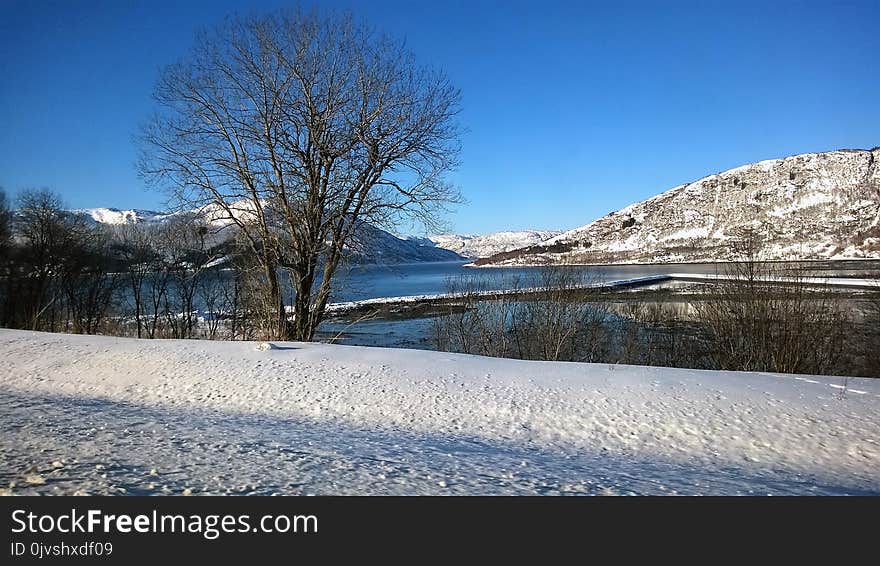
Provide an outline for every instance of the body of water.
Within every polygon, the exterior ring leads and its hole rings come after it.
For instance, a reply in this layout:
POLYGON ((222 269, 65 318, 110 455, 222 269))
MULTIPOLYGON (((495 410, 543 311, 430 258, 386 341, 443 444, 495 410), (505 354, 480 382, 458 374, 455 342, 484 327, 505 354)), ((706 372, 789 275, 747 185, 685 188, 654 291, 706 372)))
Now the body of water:
MULTIPOLYGON (((463 277, 479 281, 488 289, 502 290, 509 287, 511 281, 521 277, 523 287, 536 286, 541 268, 532 267, 512 268, 465 268, 465 262, 432 262, 392 265, 352 266, 341 271, 337 277, 332 302, 354 301, 375 298, 444 293, 449 291, 449 281, 463 277)), ((404 318, 397 320, 364 320, 356 323, 329 321, 322 325, 320 339, 327 340, 333 338, 340 344, 392 347, 431 348, 432 320, 428 318, 404 318)), ((709 274, 725 273, 726 264, 706 264, 671 264, 580 266, 562 267, 580 273, 589 281, 600 282, 627 279, 672 273, 709 274)), ((791 263, 782 267, 794 269, 805 269, 810 275, 826 277, 877 277, 880 272, 880 261, 826 261, 791 263)))
MULTIPOLYGON (((444 293, 448 291, 448 282, 462 276, 482 282, 486 289, 502 290, 515 278, 520 278, 525 282, 534 281, 542 268, 530 267, 487 267, 475 268, 465 267, 466 262, 452 262, 426 262, 409 264, 353 266, 341 269, 337 277, 332 302, 354 301, 375 298, 444 293)), ((726 264, 711 263, 705 264, 683 264, 575 266, 561 268, 581 273, 591 281, 600 282, 634 278, 671 273, 711 274, 724 273, 726 264)), ((876 275, 880 267, 880 261, 821 261, 787 265, 791 267, 804 266, 812 273, 817 275, 839 277, 860 277, 871 271, 876 275)))

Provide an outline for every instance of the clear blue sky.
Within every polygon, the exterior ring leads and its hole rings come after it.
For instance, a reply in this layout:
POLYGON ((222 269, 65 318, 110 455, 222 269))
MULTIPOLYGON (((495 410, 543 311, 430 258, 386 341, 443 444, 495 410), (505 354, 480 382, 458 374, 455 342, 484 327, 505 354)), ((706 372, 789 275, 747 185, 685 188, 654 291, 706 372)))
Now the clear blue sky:
MULTIPOLYGON (((379 28, 404 36, 420 61, 443 68, 463 92, 463 166, 451 177, 469 201, 448 218, 453 231, 477 233, 526 228, 572 228, 683 182, 746 163, 798 153, 880 145, 880 74, 878 70, 880 1, 645 2, 385 1, 321 2, 324 8, 349 9, 379 28)), ((196 28, 220 21, 227 13, 265 11, 291 2, 188 1, 0 1, 0 183, 9 193, 25 187, 48 187, 61 193, 70 207, 161 208, 164 196, 148 191, 135 173, 135 133, 152 108, 151 91, 159 69, 186 54, 196 28)))

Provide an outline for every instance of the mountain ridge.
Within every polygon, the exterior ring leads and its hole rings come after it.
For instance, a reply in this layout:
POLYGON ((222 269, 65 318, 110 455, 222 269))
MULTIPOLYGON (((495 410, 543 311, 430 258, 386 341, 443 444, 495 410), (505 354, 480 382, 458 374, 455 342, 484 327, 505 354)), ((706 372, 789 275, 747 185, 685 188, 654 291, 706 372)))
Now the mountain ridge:
POLYGON ((516 231, 502 231, 486 234, 447 234, 431 235, 422 239, 430 242, 438 247, 453 251, 461 256, 472 259, 476 259, 536 244, 563 233, 558 230, 518 230, 516 231))
MULTIPOLYGON (((562 233, 557 230, 534 230, 504 231, 488 234, 465 235, 451 234, 420 236, 397 236, 385 230, 365 223, 357 243, 353 243, 352 248, 357 259, 371 263, 394 263, 426 261, 458 261, 483 257, 537 243, 562 233)), ((157 225, 181 216, 188 212, 165 212, 143 209, 120 209, 111 207, 78 208, 69 211, 92 222, 114 226, 130 224, 157 225)), ((195 211, 219 232, 233 224, 225 213, 209 206, 195 211)), ((245 216, 249 212, 243 204, 236 212, 245 216)))
MULTIPOLYGON (((350 252, 349 259, 357 263, 394 264, 413 262, 463 261, 463 257, 451 251, 432 245, 424 245, 406 238, 400 238, 380 228, 364 223, 355 242, 349 248, 350 252)), ((68 211, 93 223, 114 226, 133 224, 144 224, 150 226, 158 226, 186 214, 197 214, 216 229, 222 241, 222 234, 234 224, 230 219, 221 217, 216 210, 206 207, 195 211, 175 212, 161 212, 143 209, 120 209, 108 207, 72 209, 68 211)), ((244 207, 240 212, 246 214, 244 207)))
POLYGON ((752 163, 702 177, 695 181, 675 186, 649 198, 629 205, 584 225, 532 246, 506 252, 476 261, 475 265, 514 265, 711 262, 737 260, 736 242, 748 231, 758 240, 757 259, 768 260, 851 259, 880 257, 880 146, 869 150, 851 149, 802 154, 752 163))

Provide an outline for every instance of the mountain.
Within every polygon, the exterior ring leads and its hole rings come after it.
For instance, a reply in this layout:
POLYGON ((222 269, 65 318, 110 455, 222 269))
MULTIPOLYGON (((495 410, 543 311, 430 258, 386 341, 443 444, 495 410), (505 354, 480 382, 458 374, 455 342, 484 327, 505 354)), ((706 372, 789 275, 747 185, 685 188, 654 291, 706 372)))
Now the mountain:
POLYGON ((69 211, 75 214, 80 215, 97 223, 115 225, 139 223, 160 223, 174 216, 173 213, 163 213, 154 211, 137 209, 121 210, 114 208, 90 208, 86 209, 77 209, 69 211))
MULTIPOLYGON (((349 260, 359 263, 380 264, 387 263, 391 264, 415 262, 448 261, 461 261, 463 257, 449 250, 434 246, 433 242, 424 242, 398 237, 374 226, 364 223, 360 228, 357 239, 350 248, 349 260)), ((121 210, 113 208, 89 208, 69 211, 91 222, 109 225, 138 224, 159 225, 181 215, 179 213, 168 213, 137 209, 121 210)), ((197 211, 207 222, 216 228, 218 241, 225 241, 232 233, 227 230, 233 223, 225 218, 214 208, 206 207, 197 211)), ((247 211, 243 204, 239 214, 246 215, 247 211)))
POLYGON ((526 230, 524 231, 506 231, 483 235, 434 235, 419 239, 426 245, 434 245, 439 248, 450 250, 464 257, 472 259, 488 257, 500 253, 537 244, 562 233, 561 231, 546 231, 526 230))
POLYGON ((382 264, 441 261, 460 261, 465 258, 455 252, 435 246, 431 243, 425 243, 422 239, 401 238, 369 224, 363 223, 360 228, 355 240, 350 247, 351 256, 353 260, 361 263, 382 264))
POLYGON ((738 259, 736 246, 749 231, 756 236, 758 259, 784 260, 880 258, 880 147, 869 150, 844 150, 799 155, 742 166, 675 187, 644 201, 633 204, 584 226, 559 235, 544 242, 477 261, 476 265, 515 265, 704 262, 738 259))

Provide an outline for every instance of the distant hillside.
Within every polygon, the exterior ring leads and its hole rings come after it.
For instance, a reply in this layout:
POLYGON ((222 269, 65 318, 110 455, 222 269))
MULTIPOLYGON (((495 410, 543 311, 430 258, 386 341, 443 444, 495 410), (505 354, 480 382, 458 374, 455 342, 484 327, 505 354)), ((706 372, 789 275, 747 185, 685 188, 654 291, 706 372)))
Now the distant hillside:
POLYGON ((351 256, 354 260, 362 263, 383 264, 442 261, 459 261, 464 259, 461 255, 449 250, 421 243, 417 240, 406 238, 400 238, 386 231, 368 224, 363 224, 350 248, 351 256))
MULTIPOLYGON (((396 263, 446 261, 456 261, 465 258, 449 250, 434 246, 432 242, 427 243, 395 236, 388 232, 367 224, 363 224, 355 242, 350 248, 349 259, 358 263, 396 263)), ((140 224, 154 225, 158 226, 179 216, 179 214, 134 209, 126 210, 111 208, 90 208, 70 211, 92 222, 109 225, 140 224)), ((227 219, 221 219, 215 209, 205 208, 198 212, 205 220, 219 230, 218 241, 228 239, 225 228, 232 223, 227 219)), ((242 209, 242 214, 247 214, 246 210, 242 209)))
POLYGON ((561 231, 553 231, 525 230, 523 231, 506 231, 483 235, 432 235, 424 239, 440 248, 450 250, 464 257, 473 259, 486 257, 516 249, 537 244, 562 233, 561 231))
POLYGON ((102 224, 117 225, 137 223, 159 223, 167 220, 175 216, 173 213, 163 213, 154 211, 137 209, 121 210, 113 208, 90 208, 86 209, 75 209, 70 212, 77 214, 102 224))
POLYGON ((747 231, 752 231, 760 242, 758 258, 768 260, 880 258, 880 147, 872 150, 845 150, 799 155, 742 166, 675 187, 651 198, 611 213, 591 223, 538 244, 498 254, 478 261, 477 265, 515 265, 704 262, 737 259, 733 244, 747 231))

